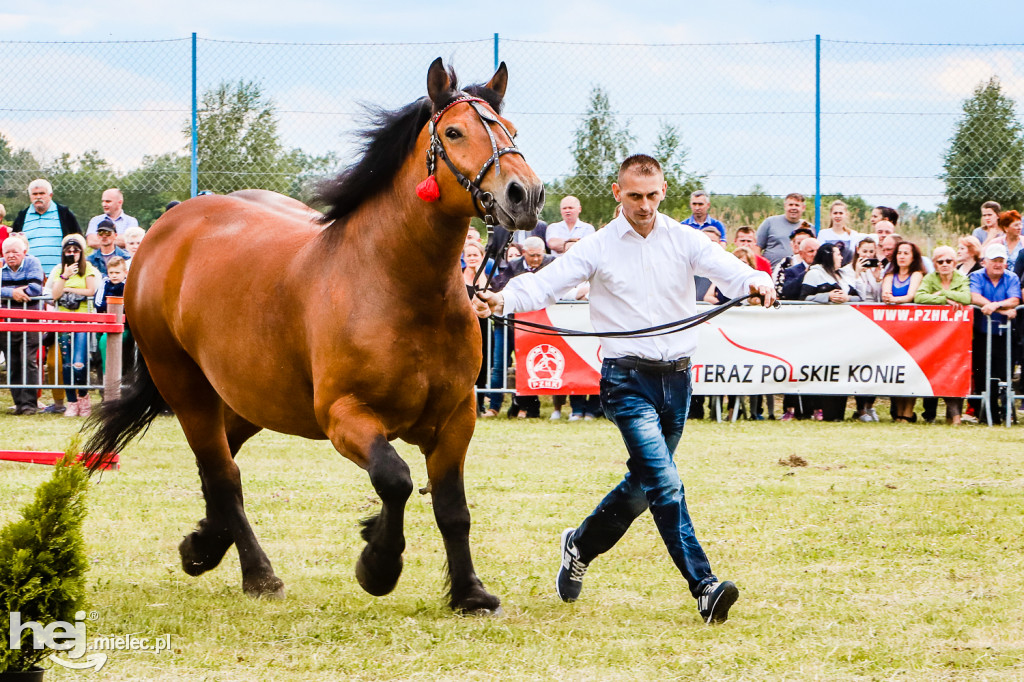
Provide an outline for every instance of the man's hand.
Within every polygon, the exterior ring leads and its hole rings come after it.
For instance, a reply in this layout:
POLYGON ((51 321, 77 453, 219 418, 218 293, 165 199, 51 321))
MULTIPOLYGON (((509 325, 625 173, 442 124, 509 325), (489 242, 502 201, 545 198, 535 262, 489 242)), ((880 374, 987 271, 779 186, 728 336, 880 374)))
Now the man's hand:
POLYGON ((504 304, 503 296, 497 292, 480 291, 472 300, 473 308, 478 317, 483 318, 489 317, 493 314, 498 315, 502 315, 504 304))
POLYGON ((766 308, 769 308, 774 306, 776 302, 776 291, 773 286, 757 285, 750 285, 750 293, 755 296, 762 306, 766 308))
POLYGON ((981 307, 981 312, 986 315, 990 315, 998 311, 1000 306, 998 302, 989 302, 981 307))
POLYGON ((26 287, 15 288, 12 292, 11 297, 14 301, 21 302, 28 302, 30 299, 26 292, 26 287))

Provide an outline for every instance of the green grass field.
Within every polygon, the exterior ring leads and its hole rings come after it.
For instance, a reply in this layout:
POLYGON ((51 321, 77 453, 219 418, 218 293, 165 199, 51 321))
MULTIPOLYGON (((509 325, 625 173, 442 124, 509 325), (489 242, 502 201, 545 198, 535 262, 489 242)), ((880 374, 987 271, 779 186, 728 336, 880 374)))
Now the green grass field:
MULTIPOLYGON (((244 598, 234 549, 218 569, 194 579, 180 571, 176 545, 203 513, 194 460, 174 419, 160 418, 146 437, 124 452, 121 471, 104 475, 92 492, 86 531, 90 558, 88 635, 172 636, 172 650, 163 653, 113 652, 101 672, 51 669, 49 680, 448 680, 650 680, 683 679, 963 680, 1024 678, 1024 468, 1020 431, 997 428, 847 423, 691 423, 676 455, 697 529, 719 578, 737 581, 742 593, 727 624, 704 626, 648 515, 641 516, 619 546, 592 563, 580 602, 563 605, 552 591, 561 529, 579 522, 624 472, 624 455, 616 429, 608 423, 480 422, 466 468, 476 565, 485 586, 502 597, 505 615, 499 618, 456 617, 445 608, 443 594, 443 550, 427 497, 414 493, 408 504, 406 569, 394 593, 378 599, 361 592, 352 573, 361 546, 356 523, 379 505, 365 474, 326 445, 265 432, 252 440, 240 454, 249 518, 289 593, 281 602, 244 598), (783 466, 794 455, 804 458, 808 466, 783 466)), ((3 448, 62 449, 81 422, 57 417, 11 417, 0 415, 3 448)), ((0 463, 1 522, 13 518, 50 470, 45 466, 0 463)), ((400 443, 418 487, 426 483, 422 456, 400 443)))

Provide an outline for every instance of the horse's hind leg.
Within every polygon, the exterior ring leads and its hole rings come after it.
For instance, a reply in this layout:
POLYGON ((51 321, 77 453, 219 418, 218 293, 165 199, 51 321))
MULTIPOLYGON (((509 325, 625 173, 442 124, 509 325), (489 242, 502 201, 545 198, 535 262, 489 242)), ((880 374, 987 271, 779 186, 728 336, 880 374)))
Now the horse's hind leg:
MULTIPOLYGON (((188 575, 197 576, 216 567, 234 542, 227 520, 217 504, 212 503, 213 497, 208 490, 207 479, 200 468, 202 487, 206 504, 206 517, 199 521, 197 529, 185 537, 179 546, 183 569, 188 575)), ((243 444, 261 429, 240 417, 225 406, 224 413, 225 430, 231 457, 234 458, 243 444)))
POLYGON ((486 591, 475 572, 469 544, 470 516, 465 496, 463 466, 469 443, 475 427, 475 397, 471 394, 443 430, 435 448, 425 455, 436 521, 442 535, 446 550, 450 583, 450 605, 455 611, 494 613, 500 608, 500 599, 486 591))
POLYGON ((362 538, 367 542, 356 565, 356 577, 363 589, 374 596, 381 596, 393 591, 402 571, 405 542, 403 525, 405 505, 413 489, 413 484, 409 467, 390 444, 378 419, 352 400, 342 398, 330 405, 325 430, 336 449, 368 472, 372 485, 382 501, 381 512, 363 522, 362 538))
POLYGON ((254 433, 256 427, 241 420, 225 405, 197 365, 187 355, 164 348, 159 361, 148 364, 151 374, 164 399, 173 410, 195 455, 201 478, 207 513, 198 530, 183 541, 179 547, 184 570, 191 575, 197 575, 215 566, 233 541, 238 551, 245 593, 251 596, 284 596, 284 583, 275 575, 269 560, 259 544, 245 514, 240 473, 232 457, 244 441, 254 433))

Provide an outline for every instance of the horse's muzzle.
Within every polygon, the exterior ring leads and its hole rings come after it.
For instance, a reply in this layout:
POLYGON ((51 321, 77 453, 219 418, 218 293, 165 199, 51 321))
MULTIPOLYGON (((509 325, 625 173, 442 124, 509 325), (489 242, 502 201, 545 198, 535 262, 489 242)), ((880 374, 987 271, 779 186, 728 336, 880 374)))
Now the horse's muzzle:
POLYGON ((506 227, 510 229, 531 230, 535 227, 545 200, 545 191, 543 183, 537 182, 527 185, 516 179, 513 179, 506 184, 504 191, 497 204, 508 220, 506 227))

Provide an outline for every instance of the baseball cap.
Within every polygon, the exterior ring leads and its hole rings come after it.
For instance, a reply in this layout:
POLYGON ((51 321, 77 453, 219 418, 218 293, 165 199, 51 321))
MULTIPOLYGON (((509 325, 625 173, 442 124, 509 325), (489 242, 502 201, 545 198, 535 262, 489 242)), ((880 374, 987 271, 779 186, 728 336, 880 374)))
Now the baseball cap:
POLYGON ((1005 260, 1008 259, 1008 252, 1006 246, 1003 244, 990 244, 985 251, 985 259, 991 260, 1001 258, 1005 260))
POLYGON ((97 233, 104 231, 112 233, 116 233, 116 229, 113 223, 109 219, 105 219, 100 221, 97 225, 96 230, 97 233))

